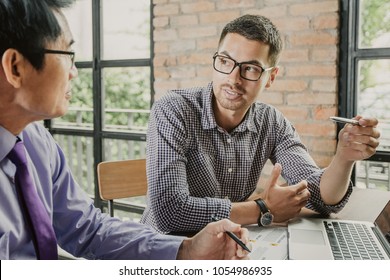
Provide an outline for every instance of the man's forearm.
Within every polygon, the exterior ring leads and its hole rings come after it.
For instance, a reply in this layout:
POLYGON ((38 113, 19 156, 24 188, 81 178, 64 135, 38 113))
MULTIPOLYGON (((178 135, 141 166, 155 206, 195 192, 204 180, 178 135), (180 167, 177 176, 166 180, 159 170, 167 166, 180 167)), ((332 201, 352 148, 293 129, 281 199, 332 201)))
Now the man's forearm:
POLYGON ((344 162, 334 159, 331 163, 325 170, 321 178, 320 185, 320 190, 321 196, 325 204, 329 205, 333 205, 337 204, 342 200, 346 193, 349 185, 354 162, 344 162))

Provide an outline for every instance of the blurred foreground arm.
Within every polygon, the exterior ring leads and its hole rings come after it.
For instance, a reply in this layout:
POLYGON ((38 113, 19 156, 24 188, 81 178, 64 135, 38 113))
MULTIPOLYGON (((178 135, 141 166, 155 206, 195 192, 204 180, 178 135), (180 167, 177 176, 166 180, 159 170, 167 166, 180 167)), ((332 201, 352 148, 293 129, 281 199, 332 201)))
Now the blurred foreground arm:
POLYGON ((209 224, 197 234, 194 237, 184 240, 180 247, 177 255, 177 259, 198 259, 233 260, 248 259, 247 252, 240 247, 236 242, 225 233, 226 231, 230 231, 236 234, 245 244, 249 244, 248 235, 248 230, 226 219, 217 222, 213 222, 209 224))

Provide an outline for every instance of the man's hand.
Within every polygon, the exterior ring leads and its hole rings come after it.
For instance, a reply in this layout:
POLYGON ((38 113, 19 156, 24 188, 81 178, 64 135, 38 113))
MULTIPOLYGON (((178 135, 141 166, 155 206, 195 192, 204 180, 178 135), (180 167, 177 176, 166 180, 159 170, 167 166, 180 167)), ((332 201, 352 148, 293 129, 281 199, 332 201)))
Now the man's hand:
POLYGON ((274 222, 284 222, 298 215, 303 207, 305 206, 310 196, 310 193, 307 188, 307 181, 302 181, 296 185, 288 186, 280 186, 276 183, 281 173, 282 168, 280 164, 276 163, 272 171, 271 176, 264 191, 261 195, 270 211, 274 216, 274 222))
POLYGON ((380 133, 376 127, 379 121, 375 118, 364 118, 360 116, 353 118, 359 121, 359 125, 346 124, 343 129, 339 133, 339 140, 337 149, 336 154, 337 159, 351 162, 366 159, 370 157, 375 153, 378 146, 379 142, 380 133))
POLYGON ((195 259, 202 260, 206 259, 233 260, 248 259, 248 252, 243 249, 231 238, 224 232, 228 231, 233 232, 250 248, 249 241, 248 230, 226 219, 221 220, 221 221, 209 223, 206 227, 193 237, 188 239, 184 240, 178 252, 177 259, 195 259))

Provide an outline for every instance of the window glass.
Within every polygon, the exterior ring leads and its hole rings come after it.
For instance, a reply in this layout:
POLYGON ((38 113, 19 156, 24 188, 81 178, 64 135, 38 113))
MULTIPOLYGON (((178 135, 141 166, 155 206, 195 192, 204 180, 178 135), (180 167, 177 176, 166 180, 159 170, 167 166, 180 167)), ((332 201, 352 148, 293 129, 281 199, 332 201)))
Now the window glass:
POLYGON ((390 162, 366 161, 361 161, 356 163, 356 171, 357 175, 356 186, 360 188, 366 188, 377 189, 386 191, 390 191, 390 187, 389 172, 390 162))
POLYGON ((56 134, 53 136, 63 150, 69 166, 71 170, 76 182, 80 185, 80 187, 90 195, 90 197, 94 197, 94 185, 95 187, 94 178, 95 174, 94 169, 93 139, 92 137, 87 137, 71 135, 56 134))
POLYGON ((390 59, 379 59, 375 60, 361 60, 358 65, 359 69, 359 78, 357 102, 358 115, 376 117, 379 121, 378 129, 381 131, 380 145, 377 150, 380 151, 390 151, 390 78, 390 59))
POLYGON ((134 68, 107 68, 103 69, 104 105, 105 109, 104 116, 104 126, 105 130, 115 131, 140 132, 146 132, 149 115, 150 102, 151 98, 150 87, 150 67, 136 67, 134 68))
POLYGON ((113 160, 118 160, 137 159, 146 157, 146 142, 144 141, 122 140, 118 139, 104 139, 103 142, 104 161, 113 160))
POLYGON ((102 33, 103 39, 102 56, 103 60, 118 59, 125 59, 146 58, 150 58, 150 0, 140 0, 136 1, 122 0, 103 0, 102 3, 103 25, 103 29, 102 33))
POLYGON ((65 15, 68 20, 70 28, 72 32, 75 42, 72 48, 76 53, 76 61, 92 61, 92 4, 91 0, 79 0, 69 9, 65 9, 64 12, 65 15))

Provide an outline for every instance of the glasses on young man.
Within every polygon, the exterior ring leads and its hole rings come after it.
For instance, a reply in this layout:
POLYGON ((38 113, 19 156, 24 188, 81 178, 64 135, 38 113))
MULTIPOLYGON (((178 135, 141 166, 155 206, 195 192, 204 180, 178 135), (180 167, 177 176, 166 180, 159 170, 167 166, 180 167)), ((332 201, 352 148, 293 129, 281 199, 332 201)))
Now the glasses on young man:
POLYGON ((69 57, 70 59, 71 64, 70 67, 71 69, 74 65, 75 59, 75 52, 71 51, 54 50, 49 49, 45 49, 43 50, 45 54, 56 54, 65 55, 69 57))
POLYGON ((251 81, 256 81, 260 79, 261 75, 265 72, 273 69, 275 67, 264 68, 260 65, 246 62, 242 62, 240 63, 231 58, 215 53, 213 57, 213 66, 215 70, 219 72, 224 74, 228 74, 232 73, 234 69, 238 66, 240 70, 240 75, 243 79, 251 81))

